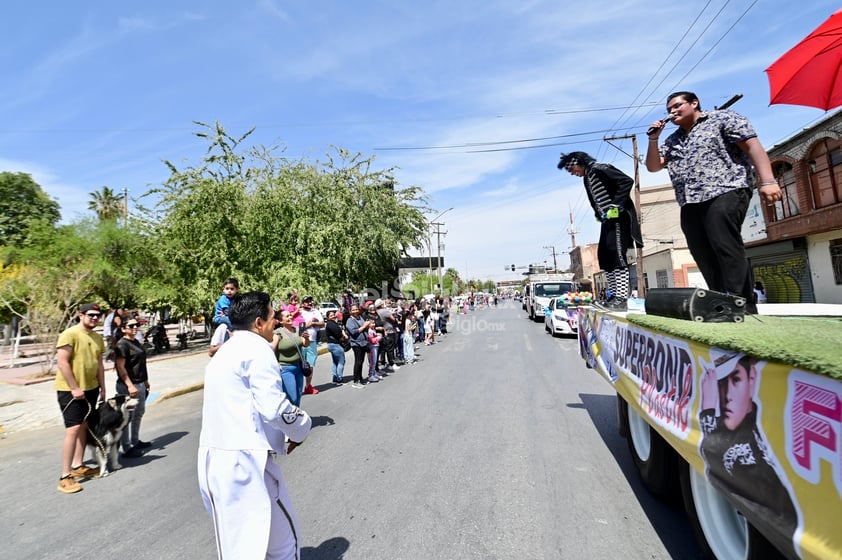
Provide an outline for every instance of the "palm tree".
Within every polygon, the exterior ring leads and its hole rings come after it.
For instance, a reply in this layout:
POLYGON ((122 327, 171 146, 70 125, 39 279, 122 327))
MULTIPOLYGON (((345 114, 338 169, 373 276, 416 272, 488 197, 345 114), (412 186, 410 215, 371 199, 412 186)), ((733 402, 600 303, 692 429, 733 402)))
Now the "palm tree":
POLYGON ((91 200, 89 202, 88 209, 95 211, 98 217, 101 221, 110 220, 114 220, 123 215, 124 209, 123 199, 117 195, 111 188, 104 185, 100 191, 95 191, 90 193, 91 200))

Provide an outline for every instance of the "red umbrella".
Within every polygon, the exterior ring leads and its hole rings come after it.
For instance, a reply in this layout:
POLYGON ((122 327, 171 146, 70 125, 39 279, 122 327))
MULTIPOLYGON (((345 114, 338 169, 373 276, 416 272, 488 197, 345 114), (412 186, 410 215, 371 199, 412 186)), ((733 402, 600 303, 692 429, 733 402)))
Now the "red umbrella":
POLYGON ((766 69, 770 85, 770 104, 788 104, 815 107, 825 110, 842 105, 842 10, 838 10, 820 26, 766 69))

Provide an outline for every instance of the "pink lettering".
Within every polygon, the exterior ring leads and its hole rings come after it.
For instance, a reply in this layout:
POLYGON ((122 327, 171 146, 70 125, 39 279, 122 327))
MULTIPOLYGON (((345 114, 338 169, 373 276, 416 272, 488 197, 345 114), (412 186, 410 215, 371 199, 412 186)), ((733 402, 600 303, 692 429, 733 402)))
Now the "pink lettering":
POLYGON ((806 470, 818 469, 818 465, 812 465, 812 453, 815 446, 828 450, 833 454, 841 454, 839 428, 842 421, 842 402, 836 392, 801 381, 797 379, 794 384, 791 413, 792 445, 792 454, 799 465, 806 470))

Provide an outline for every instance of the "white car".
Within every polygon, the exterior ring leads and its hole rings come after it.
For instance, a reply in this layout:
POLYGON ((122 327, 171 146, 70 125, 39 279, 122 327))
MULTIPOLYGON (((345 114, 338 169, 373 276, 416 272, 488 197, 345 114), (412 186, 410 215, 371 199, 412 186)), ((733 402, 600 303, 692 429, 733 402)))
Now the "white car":
POLYGON ((341 311, 336 303, 328 301, 320 302, 318 309, 322 316, 326 317, 328 311, 335 311, 338 315, 341 311))
POLYGON ((578 328, 578 308, 574 306, 570 306, 566 300, 562 297, 551 298, 548 307, 545 312, 545 331, 554 336, 563 334, 570 335, 577 334, 578 328))

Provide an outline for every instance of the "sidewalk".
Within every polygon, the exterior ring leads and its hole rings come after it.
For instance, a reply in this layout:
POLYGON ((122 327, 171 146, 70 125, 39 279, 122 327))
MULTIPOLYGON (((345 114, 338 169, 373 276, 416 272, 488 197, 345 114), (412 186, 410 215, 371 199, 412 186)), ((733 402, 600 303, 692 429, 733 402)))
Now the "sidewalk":
MULTIPOLYGON (((35 363, 24 366, 12 368, 0 368, 0 439, 9 434, 52 426, 62 427, 62 421, 53 384, 55 373, 45 377, 41 377, 42 365, 35 363)), ((150 393, 147 399, 147 405, 153 405, 160 401, 203 388, 204 370, 210 358, 207 353, 209 342, 207 338, 198 338, 188 342, 188 350, 174 350, 158 355, 148 356, 148 368, 150 380, 150 393)), ((113 395, 116 375, 112 362, 105 362, 105 375, 107 395, 113 395)), ((319 345, 319 355, 327 352, 326 345, 319 345)))

